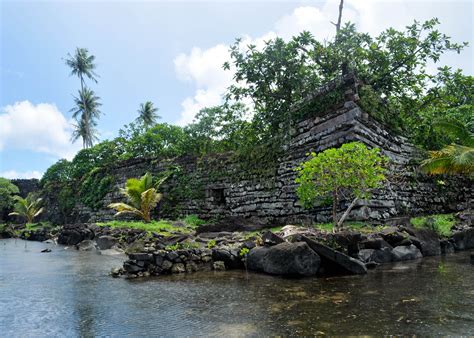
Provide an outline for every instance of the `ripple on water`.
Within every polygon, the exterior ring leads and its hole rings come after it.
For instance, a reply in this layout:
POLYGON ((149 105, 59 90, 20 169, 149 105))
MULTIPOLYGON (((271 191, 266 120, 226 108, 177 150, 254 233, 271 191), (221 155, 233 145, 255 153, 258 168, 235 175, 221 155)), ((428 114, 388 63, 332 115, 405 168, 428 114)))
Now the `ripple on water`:
POLYGON ((387 334, 460 335, 474 333, 474 269, 469 264, 468 252, 443 258, 434 257, 415 262, 382 266, 365 276, 348 276, 341 278, 306 278, 294 280, 252 273, 246 274, 240 271, 210 272, 136 280, 113 279, 107 275, 111 268, 121 265, 123 257, 103 256, 88 252, 79 252, 59 246, 52 246, 53 252, 46 254, 38 253, 47 245, 40 243, 28 242, 26 251, 22 241, 2 240, 0 246, 0 323, 3 336, 192 336, 196 335, 215 336, 310 335, 320 333, 339 335, 383 335, 387 334), (438 269, 441 261, 444 269, 438 269))

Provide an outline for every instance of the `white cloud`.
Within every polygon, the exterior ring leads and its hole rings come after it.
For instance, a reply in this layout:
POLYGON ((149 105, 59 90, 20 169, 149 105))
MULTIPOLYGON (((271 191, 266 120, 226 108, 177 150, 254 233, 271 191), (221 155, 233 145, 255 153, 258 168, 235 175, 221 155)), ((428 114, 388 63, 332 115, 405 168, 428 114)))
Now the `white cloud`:
POLYGON ((48 154, 60 158, 64 158, 71 159, 80 148, 79 143, 71 144, 70 139, 72 128, 71 124, 58 109, 54 104, 42 103, 35 105, 27 101, 23 101, 1 108, 0 119, 0 151, 5 149, 18 150, 28 150, 48 154))
MULTIPOLYGON (((346 0, 344 6, 342 21, 355 23, 359 31, 366 32, 372 35, 376 35, 386 28, 391 27, 402 29, 407 25, 412 24, 414 19, 421 21, 437 16, 443 24, 442 29, 452 36, 468 36, 460 41, 469 40, 469 34, 458 29, 460 16, 464 20, 469 17, 463 6, 451 6, 445 2, 424 2, 365 0, 346 0)), ((230 59, 228 47, 222 43, 207 49, 194 47, 189 54, 183 53, 178 55, 174 60, 175 70, 179 79, 194 84, 196 88, 194 96, 185 98, 182 102, 182 110, 178 124, 183 125, 191 122, 198 111, 204 107, 221 104, 221 96, 232 81, 232 71, 223 71, 222 64, 230 59)), ((319 41, 333 38, 336 29, 331 22, 336 22, 338 15, 339 0, 327 0, 319 6, 301 6, 294 9, 291 13, 280 18, 268 32, 259 37, 243 36, 242 45, 254 44, 260 49, 264 42, 277 36, 288 39, 304 30, 310 31, 319 41)), ((472 49, 468 49, 462 58, 455 59, 451 64, 465 69, 466 73, 472 73, 472 49)), ((467 31, 472 31, 472 19, 470 25, 467 31)), ((443 56, 442 61, 448 60, 449 56, 443 56)))
POLYGON ((32 171, 20 172, 13 170, 7 170, 9 171, 0 172, 0 177, 6 178, 9 179, 26 179, 35 178, 39 179, 41 178, 43 174, 41 172, 37 171, 32 171))

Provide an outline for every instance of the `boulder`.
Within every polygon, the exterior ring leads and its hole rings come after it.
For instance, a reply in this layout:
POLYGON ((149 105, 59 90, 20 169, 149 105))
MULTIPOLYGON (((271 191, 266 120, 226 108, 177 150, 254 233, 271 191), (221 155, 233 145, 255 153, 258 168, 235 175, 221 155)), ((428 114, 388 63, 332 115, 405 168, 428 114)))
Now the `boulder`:
POLYGON ((371 261, 371 258, 375 250, 373 249, 363 249, 359 251, 358 256, 358 257, 362 262, 366 263, 371 261))
POLYGON ((416 246, 412 244, 413 245, 407 246, 399 246, 395 247, 392 251, 392 257, 393 261, 402 261, 418 259, 423 257, 422 253, 420 251, 416 246))
POLYGON ((353 258, 349 256, 337 251, 323 244, 317 242, 305 236, 300 236, 301 240, 307 243, 311 249, 317 253, 322 259, 322 264, 330 270, 334 267, 336 270, 341 269, 345 272, 353 274, 367 274, 367 269, 364 263, 359 260, 353 258))
POLYGON ((115 247, 108 249, 99 251, 98 253, 102 254, 100 255, 111 256, 120 255, 124 254, 124 250, 121 249, 116 247, 115 247))
POLYGON ((473 249, 474 247, 474 228, 471 228, 455 233, 452 238, 455 250, 462 250, 473 249))
POLYGON ((361 242, 359 245, 365 249, 372 249, 376 250, 384 248, 392 248, 392 246, 382 238, 378 237, 373 237, 375 238, 370 238, 366 240, 361 242))
POLYGON ((222 271, 226 270, 226 267, 224 262, 222 261, 214 261, 213 264, 213 269, 215 270, 222 271))
POLYGON ((454 253, 455 251, 454 245, 448 240, 441 240, 440 243, 441 250, 441 254, 445 255, 448 254, 454 253))
POLYGON ((116 246, 117 241, 114 237, 105 235, 107 236, 101 236, 96 239, 96 241, 97 245, 100 250, 106 250, 112 248, 115 244, 116 246))
POLYGON ((133 261, 129 260, 127 261, 125 261, 123 265, 123 269, 128 273, 130 274, 134 274, 138 272, 140 272, 144 270, 144 267, 137 264, 133 261))
POLYGON ((371 261, 378 263, 388 263, 392 261, 392 249, 391 249, 387 247, 377 250, 374 250, 374 252, 372 256, 371 257, 371 261))
POLYGON ((271 274, 282 275, 311 276, 316 274, 320 265, 320 258, 306 243, 302 242, 290 243, 285 242, 266 248, 255 248, 251 250, 247 258, 249 269, 260 271, 271 274))
POLYGON ((94 238, 94 232, 89 228, 87 224, 67 224, 62 227, 59 233, 58 238, 58 243, 65 245, 75 245, 85 240, 90 240, 94 238))
POLYGON ((401 241, 408 237, 408 234, 402 232, 396 227, 389 227, 384 229, 383 229, 380 234, 383 239, 393 247, 397 246, 401 241))
POLYGON ((76 245, 76 249, 80 251, 91 251, 96 250, 95 242, 92 240, 84 240, 82 241, 76 245))
POLYGON ((284 242, 285 240, 279 236, 270 231, 266 231, 266 232, 262 234, 261 238, 265 246, 271 246, 279 244, 284 242))
POLYGON ((426 228, 421 229, 410 229, 411 234, 419 240, 421 248, 420 249, 424 257, 425 256, 435 256, 441 254, 441 250, 439 238, 438 234, 434 230, 426 228))
POLYGON ((213 249, 212 250, 212 260, 215 261, 223 261, 227 269, 232 269, 239 268, 243 267, 243 264, 241 260, 237 251, 224 248, 215 248, 213 249))
POLYGON ((371 262, 379 263, 379 264, 383 263, 387 263, 392 261, 392 256, 391 251, 393 250, 385 246, 385 248, 374 250, 376 249, 366 249, 360 250, 358 256, 360 260, 366 263, 371 262))
POLYGON ((264 267, 264 262, 266 255, 266 254, 269 249, 269 247, 265 247, 259 246, 250 250, 247 256, 247 265, 248 269, 256 271, 263 271, 264 267))
POLYGON ((171 269, 171 272, 174 273, 182 273, 186 272, 186 269, 184 264, 182 263, 176 263, 175 265, 174 263, 171 269))

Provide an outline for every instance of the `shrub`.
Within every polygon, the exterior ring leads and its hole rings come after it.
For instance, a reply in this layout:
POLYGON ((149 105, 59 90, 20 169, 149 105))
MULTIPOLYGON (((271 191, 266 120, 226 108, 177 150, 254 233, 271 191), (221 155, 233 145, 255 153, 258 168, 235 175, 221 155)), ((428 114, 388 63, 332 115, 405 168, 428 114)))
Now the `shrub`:
POLYGON ((364 144, 357 142, 352 142, 343 145, 339 148, 331 148, 317 154, 311 153, 311 159, 303 163, 296 169, 298 176, 295 181, 298 183, 297 194, 302 204, 307 208, 313 207, 316 202, 321 199, 332 197, 332 207, 333 221, 336 227, 340 227, 358 200, 369 198, 373 189, 378 187, 385 178, 384 174, 386 170, 383 166, 386 158, 380 155, 380 150, 376 148, 369 150, 364 144), (337 217, 337 209, 339 202, 342 197, 350 197, 354 199, 339 220, 337 217))

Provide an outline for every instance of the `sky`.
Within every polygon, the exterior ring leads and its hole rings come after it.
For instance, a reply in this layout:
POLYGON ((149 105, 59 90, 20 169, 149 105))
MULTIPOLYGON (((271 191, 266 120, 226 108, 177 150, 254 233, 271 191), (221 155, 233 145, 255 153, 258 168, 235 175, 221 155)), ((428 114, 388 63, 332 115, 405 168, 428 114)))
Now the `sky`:
MULTIPOLYGON (((286 39, 306 29, 320 39, 330 39, 334 34, 334 26, 329 22, 337 20, 339 0, 307 1, 108 1, 44 1, 0 0, 0 177, 15 178, 40 178, 47 168, 61 158, 71 159, 81 147, 81 142, 71 143, 73 97, 80 86, 78 79, 70 75, 64 59, 78 47, 87 48, 96 58, 99 82, 89 84, 101 98, 103 115, 98 124, 101 139, 110 139, 117 135, 119 129, 136 119, 139 104, 149 100, 157 106, 163 122, 184 126, 192 121, 196 113, 203 107, 218 105, 226 88, 232 83, 232 72, 222 70, 222 64, 229 59, 229 46, 238 37, 260 46, 266 40, 279 36, 286 39)), ((400 29, 413 22, 438 17, 441 22, 440 30, 452 37, 454 41, 474 43, 474 8, 473 1, 414 1, 346 0, 342 22, 353 21, 360 31, 376 34, 389 27, 400 29)), ((461 54, 451 53, 443 57, 432 69, 445 65, 461 69, 472 76, 474 69, 473 47, 468 47, 461 54)))

